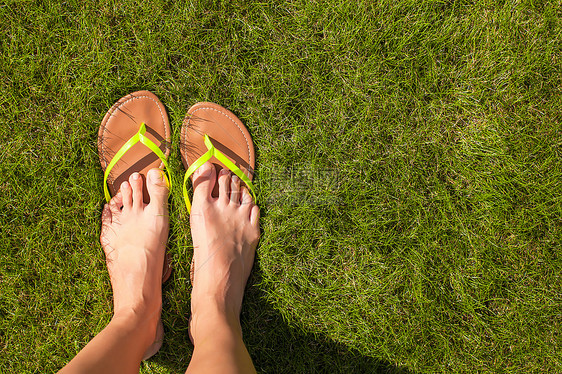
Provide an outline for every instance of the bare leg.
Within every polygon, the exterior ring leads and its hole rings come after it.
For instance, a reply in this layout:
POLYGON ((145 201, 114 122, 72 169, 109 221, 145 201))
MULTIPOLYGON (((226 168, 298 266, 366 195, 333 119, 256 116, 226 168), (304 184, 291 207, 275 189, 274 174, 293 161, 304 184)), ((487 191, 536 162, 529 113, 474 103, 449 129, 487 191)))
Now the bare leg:
POLYGON ((148 173, 147 187, 151 200, 150 204, 143 204, 142 180, 137 172, 131 176, 129 181, 122 184, 119 192, 104 208, 102 215, 102 230, 100 239, 105 253, 114 296, 114 315, 108 326, 83 348, 73 360, 62 369, 60 373, 138 373, 143 355, 156 339, 161 309, 161 282, 163 262, 169 227, 167 202, 168 190, 161 171, 154 169, 148 173))
POLYGON ((193 205, 191 216, 191 228, 194 247, 194 276, 191 305, 192 315, 190 330, 195 349, 187 373, 254 373, 255 369, 242 339, 242 332, 239 318, 245 285, 253 265, 255 250, 259 237, 259 209, 253 202, 245 188, 241 189, 239 179, 224 170, 219 176, 219 198, 212 198, 211 193, 216 182, 215 170, 211 163, 206 163, 195 173, 193 205))

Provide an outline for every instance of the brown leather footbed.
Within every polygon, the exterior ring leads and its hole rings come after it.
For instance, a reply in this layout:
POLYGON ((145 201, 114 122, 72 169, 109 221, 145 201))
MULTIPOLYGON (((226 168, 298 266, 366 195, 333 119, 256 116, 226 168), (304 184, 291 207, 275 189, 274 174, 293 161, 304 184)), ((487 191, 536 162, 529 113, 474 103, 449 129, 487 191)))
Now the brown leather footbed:
MULTIPOLYGON (((137 132, 141 123, 145 122, 147 131, 145 135, 157 145, 165 155, 169 157, 171 146, 170 140, 171 132, 165 108, 158 98, 152 93, 148 91, 137 91, 122 98, 113 105, 103 118, 98 135, 98 151, 101 164, 104 171, 116 153, 123 145, 131 137, 137 132)), ((163 163, 149 148, 139 142, 128 150, 112 169, 108 178, 108 186, 112 196, 117 192, 122 182, 127 180, 133 172, 139 172, 145 181, 148 170, 155 168, 163 168, 163 163)), ((143 183, 144 189, 144 202, 149 203, 149 197, 146 187, 146 183, 143 183)))
MULTIPOLYGON (((171 148, 171 132, 167 114, 165 108, 156 95, 148 91, 137 91, 121 98, 113 105, 105 115, 100 126, 98 134, 98 152, 101 165, 104 172, 114 156, 125 143, 139 130, 140 124, 144 122, 147 130, 145 136, 155 143, 165 155, 169 156, 171 148)), ((147 147, 139 142, 129 149, 113 167, 108 177, 108 187, 112 196, 116 194, 122 182, 126 181, 132 173, 139 172, 143 179, 143 199, 146 204, 150 201, 146 185, 146 173, 153 168, 163 168, 164 166, 160 159, 147 147)), ((163 274, 163 281, 167 280, 171 273, 170 258, 166 252, 163 274)))
MULTIPOLYGON (((183 165, 186 169, 208 150, 203 142, 205 133, 209 136, 214 146, 232 161, 251 179, 253 178, 255 163, 255 155, 252 139, 247 129, 233 113, 220 105, 208 102, 201 102, 192 106, 185 117, 181 131, 181 152, 183 165)), ((214 164, 218 172, 225 166, 214 157, 210 161, 214 164)), ((218 183, 213 192, 213 196, 218 196, 218 183)))

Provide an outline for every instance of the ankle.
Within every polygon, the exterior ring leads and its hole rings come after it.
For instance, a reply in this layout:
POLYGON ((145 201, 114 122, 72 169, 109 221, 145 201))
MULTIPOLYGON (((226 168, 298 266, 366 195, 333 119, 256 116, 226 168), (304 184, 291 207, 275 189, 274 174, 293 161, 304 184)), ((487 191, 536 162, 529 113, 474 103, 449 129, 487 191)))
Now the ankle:
POLYGON ((114 296, 114 316, 121 316, 134 321, 158 321, 161 311, 162 304, 161 277, 160 273, 151 274, 148 271, 144 277, 125 278, 118 287, 114 286, 113 290, 114 296))
POLYGON ((123 308, 115 311, 112 320, 124 328, 138 329, 150 332, 151 334, 156 331, 157 324, 160 319, 161 309, 154 310, 154 308, 150 308, 153 310, 143 309, 142 310, 131 308, 127 309, 123 308))
POLYGON ((237 337, 241 337, 242 333, 239 316, 239 312, 229 307, 226 303, 209 298, 203 300, 199 299, 196 303, 192 302, 192 313, 190 327, 192 337, 194 342, 204 340, 208 337, 214 335, 229 335, 237 337))
POLYGON ((114 314, 110 324, 114 328, 120 331, 120 335, 134 337, 135 341, 139 342, 144 348, 144 349, 154 342, 156 336, 159 316, 145 316, 132 312, 129 313, 121 312, 118 314, 114 314))

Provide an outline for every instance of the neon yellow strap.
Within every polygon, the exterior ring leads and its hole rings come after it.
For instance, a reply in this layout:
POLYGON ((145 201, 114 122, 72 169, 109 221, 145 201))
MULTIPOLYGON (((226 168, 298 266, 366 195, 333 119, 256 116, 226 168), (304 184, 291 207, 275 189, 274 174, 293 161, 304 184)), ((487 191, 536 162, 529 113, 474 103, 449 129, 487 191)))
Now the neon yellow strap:
POLYGON ((195 171, 214 156, 244 182, 248 187, 255 202, 256 198, 253 185, 250 179, 231 161, 212 144, 208 136, 205 133, 204 140, 205 146, 209 150, 189 166, 184 177, 183 188, 183 193, 184 199, 188 212, 191 213, 191 205, 186 185, 188 179, 195 171))
POLYGON ((111 198, 108 187, 107 182, 108 177, 113 167, 130 148, 137 143, 140 142, 146 146, 160 158, 166 169, 169 189, 171 192, 171 180, 168 169, 168 165, 164 154, 157 145, 144 135, 146 131, 146 127, 145 123, 141 123, 140 127, 137 133, 130 138, 119 150, 115 155, 107 167, 104 174, 104 192, 107 203, 111 198))

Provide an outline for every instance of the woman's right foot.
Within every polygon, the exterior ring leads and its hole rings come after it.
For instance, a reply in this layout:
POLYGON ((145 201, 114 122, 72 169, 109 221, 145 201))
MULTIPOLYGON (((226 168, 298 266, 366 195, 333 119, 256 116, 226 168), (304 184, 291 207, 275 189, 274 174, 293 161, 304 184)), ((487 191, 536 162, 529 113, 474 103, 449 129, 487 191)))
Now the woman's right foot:
POLYGON ((225 322, 239 326, 239 318, 245 286, 253 265, 255 251, 259 238, 259 209, 252 199, 246 188, 242 188, 240 179, 223 168, 217 179, 215 167, 208 161, 194 173, 194 195, 190 219, 194 250, 193 265, 193 285, 191 303, 192 316, 190 324, 190 334, 194 343, 211 329, 213 317, 226 318, 225 322), (211 196, 215 183, 219 183, 219 196, 215 198, 211 196))

